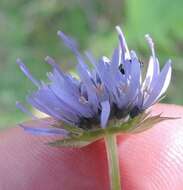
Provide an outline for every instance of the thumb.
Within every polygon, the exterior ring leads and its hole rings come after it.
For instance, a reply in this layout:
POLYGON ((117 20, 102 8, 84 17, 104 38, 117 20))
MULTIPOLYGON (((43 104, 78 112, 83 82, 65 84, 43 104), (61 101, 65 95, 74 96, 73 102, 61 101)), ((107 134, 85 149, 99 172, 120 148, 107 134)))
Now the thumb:
MULTIPOLYGON (((11 189, 28 190, 38 190, 42 189, 47 190, 53 189, 58 190, 62 189, 67 190, 109 190, 109 184, 107 162, 104 141, 98 141, 86 147, 79 149, 54 148, 45 145, 45 142, 52 141, 52 137, 38 137, 27 134, 20 128, 15 128, 2 132, 0 136, 0 189, 7 190, 11 189)), ((161 123, 147 131, 136 135, 119 135, 118 140, 122 186, 124 190, 173 190, 171 189, 181 190, 183 186, 183 135, 183 119, 176 119, 178 120, 166 121, 161 123)), ((164 112, 164 116, 169 116, 178 117, 183 116, 183 108, 179 106, 163 105, 158 105, 153 108, 153 112, 156 113, 164 112)))
POLYGON ((173 190, 171 189, 181 190, 183 186, 183 145, 183 107, 171 105, 166 105, 160 104, 153 107, 153 111, 155 114, 159 113, 163 113, 163 117, 164 116, 178 117, 182 119, 168 120, 160 123, 151 129, 144 132, 136 135, 126 136, 122 136, 119 138, 120 142, 119 141, 120 162, 122 177, 122 182, 125 190, 131 190, 173 190))

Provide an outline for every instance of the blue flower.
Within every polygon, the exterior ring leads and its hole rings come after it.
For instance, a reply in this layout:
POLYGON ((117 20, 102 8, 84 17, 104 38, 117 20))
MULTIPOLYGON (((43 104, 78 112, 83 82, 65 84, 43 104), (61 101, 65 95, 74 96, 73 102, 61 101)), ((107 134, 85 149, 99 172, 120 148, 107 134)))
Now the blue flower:
MULTIPOLYGON (((71 75, 63 72, 55 61, 50 57, 46 57, 46 62, 52 66, 52 72, 48 73, 47 75, 50 82, 46 84, 34 78, 20 59, 17 60, 18 65, 23 72, 35 85, 38 89, 27 97, 27 102, 37 109, 47 114, 53 118, 56 123, 63 122, 77 129, 87 130, 100 128, 106 128, 111 120, 118 119, 123 119, 127 117, 131 118, 135 117, 154 104, 164 95, 170 82, 172 69, 170 60, 166 63, 160 73, 160 66, 154 50, 154 44, 149 35, 145 35, 151 50, 152 56, 151 54, 145 78, 143 80, 142 73, 144 68, 134 51, 129 51, 128 47, 121 29, 117 26, 116 28, 119 36, 119 45, 114 51, 111 59, 104 56, 97 61, 91 54, 87 52, 83 56, 78 50, 78 48, 74 40, 64 34, 63 32, 59 31, 58 35, 69 49, 75 54, 78 63, 76 68, 80 79, 77 79, 71 75), (86 63, 86 58, 91 64, 93 69, 90 69, 86 63)), ((36 134, 55 134, 67 136, 69 132, 65 129, 53 128, 37 128, 27 127, 26 130, 36 134)), ((17 106, 23 111, 28 113, 37 120, 24 106, 17 102, 17 106)))

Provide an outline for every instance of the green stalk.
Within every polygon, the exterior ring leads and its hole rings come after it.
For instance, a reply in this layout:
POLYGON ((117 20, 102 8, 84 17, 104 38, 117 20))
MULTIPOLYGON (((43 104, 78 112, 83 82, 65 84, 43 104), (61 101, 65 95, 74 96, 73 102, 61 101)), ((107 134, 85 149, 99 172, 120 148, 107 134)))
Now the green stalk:
POLYGON ((107 154, 108 163, 109 173, 110 182, 111 190, 121 190, 120 176, 119 165, 118 152, 117 148, 116 135, 112 134, 107 134, 105 138, 105 142, 107 154))

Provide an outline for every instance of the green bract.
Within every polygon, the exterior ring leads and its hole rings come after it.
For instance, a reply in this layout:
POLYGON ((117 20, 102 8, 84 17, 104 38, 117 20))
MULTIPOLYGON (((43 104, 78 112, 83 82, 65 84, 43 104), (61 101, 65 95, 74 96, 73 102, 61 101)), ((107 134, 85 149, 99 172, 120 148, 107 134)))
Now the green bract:
MULTIPOLYGON (((144 112, 132 119, 131 118, 126 121, 124 120, 114 120, 109 123, 109 126, 104 129, 102 128, 98 128, 90 130, 84 130, 67 125, 63 125, 63 122, 61 127, 65 129, 70 132, 69 133, 68 137, 60 139, 59 139, 53 142, 51 142, 48 144, 52 146, 73 147, 83 147, 103 138, 107 135, 111 134, 115 134, 117 135, 121 133, 128 133, 132 134, 142 132, 152 127, 156 124, 162 121, 170 119, 174 119, 170 117, 164 117, 159 114, 154 116, 150 116, 150 112, 144 113, 146 112, 144 112)), ((54 126, 59 128, 59 125, 54 126)))

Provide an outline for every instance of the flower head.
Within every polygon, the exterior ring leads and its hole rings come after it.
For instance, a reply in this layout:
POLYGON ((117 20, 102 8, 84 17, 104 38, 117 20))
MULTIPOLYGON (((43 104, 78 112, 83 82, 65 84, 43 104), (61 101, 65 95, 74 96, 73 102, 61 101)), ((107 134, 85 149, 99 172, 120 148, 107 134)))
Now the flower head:
MULTIPOLYGON (((121 29, 117 26, 116 28, 119 36, 119 45, 114 51, 111 59, 104 56, 97 61, 91 54, 87 52, 83 55, 79 52, 75 41, 59 30, 58 35, 66 45, 75 54, 78 63, 76 68, 79 76, 79 80, 69 74, 63 72, 55 61, 50 57, 46 57, 45 61, 52 66, 52 72, 48 73, 47 75, 50 82, 46 84, 34 78, 20 59, 16 60, 24 74, 37 86, 38 90, 27 97, 27 102, 39 110, 51 116, 54 120, 57 128, 35 128, 27 127, 26 130, 40 134, 44 133, 49 134, 61 134, 65 136, 69 134, 69 130, 74 130, 78 131, 83 130, 92 130, 109 127, 111 122, 116 121, 123 121, 136 117, 149 107, 158 101, 163 96, 167 89, 170 82, 172 69, 170 60, 166 63, 160 73, 160 66, 154 50, 154 44, 150 36, 146 34, 146 38, 152 53, 149 61, 145 79, 143 79, 142 74, 143 66, 136 55, 135 51, 129 51, 128 47, 121 29), (63 121, 67 127, 58 128, 58 124, 63 121), (92 69, 89 68, 87 64, 85 64, 86 59, 91 63, 92 69)), ((17 105, 21 110, 28 112, 19 102, 17 105)))

